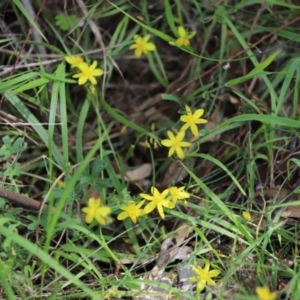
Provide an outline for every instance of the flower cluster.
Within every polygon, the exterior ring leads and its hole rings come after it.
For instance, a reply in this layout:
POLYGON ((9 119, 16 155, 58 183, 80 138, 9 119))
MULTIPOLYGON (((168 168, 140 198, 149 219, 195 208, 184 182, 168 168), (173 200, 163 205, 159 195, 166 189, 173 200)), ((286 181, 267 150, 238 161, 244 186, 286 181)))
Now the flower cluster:
POLYGON ((73 57, 66 56, 65 59, 71 66, 71 68, 75 68, 79 71, 78 72, 77 74, 73 75, 73 78, 78 78, 78 84, 81 85, 85 84, 88 81, 90 81, 92 85, 96 85, 97 83, 95 76, 100 76, 104 73, 102 69, 96 68, 97 66, 97 61, 95 61, 90 65, 83 61, 83 58, 79 56, 71 56, 73 57))
POLYGON ((207 123, 207 120, 201 118, 204 113, 204 109, 197 109, 193 114, 189 106, 185 106, 186 110, 186 115, 181 116, 180 120, 185 123, 180 130, 176 135, 176 136, 170 131, 167 132, 169 139, 165 139, 161 141, 162 145, 170 148, 168 155, 169 157, 176 153, 179 159, 184 159, 184 153, 182 148, 189 147, 193 144, 183 141, 186 131, 189 127, 191 131, 194 136, 198 136, 199 134, 197 124, 203 124, 207 123))
POLYGON ((156 187, 151 187, 151 194, 140 193, 140 196, 144 199, 136 205, 131 199, 126 206, 121 207, 122 212, 117 216, 118 220, 123 220, 127 218, 131 219, 133 223, 136 223, 138 217, 149 214, 151 212, 157 207, 158 212, 163 219, 165 217, 164 212, 164 208, 173 209, 175 206, 178 200, 185 200, 189 198, 190 194, 183 189, 186 187, 171 187, 167 189, 160 193, 156 187), (146 199, 150 202, 143 208, 142 207, 146 199))
MULTIPOLYGON (((136 203, 132 200, 129 200, 125 206, 119 207, 122 211, 117 217, 118 220, 123 220, 127 218, 131 219, 133 223, 136 223, 138 217, 148 214, 156 208, 163 219, 165 217, 164 212, 164 208, 168 208, 173 209, 178 201, 182 200, 186 201, 191 195, 183 189, 186 187, 171 187, 167 189, 160 193, 157 188, 153 187, 151 189, 151 194, 140 193, 140 196, 144 199, 138 203, 136 203), (146 200, 150 201, 143 209, 142 207, 146 200)), ((102 205, 101 198, 97 198, 91 197, 88 202, 88 206, 83 208, 82 210, 86 215, 85 219, 86 223, 91 223, 95 219, 102 225, 107 225, 111 219, 107 216, 111 213, 111 209, 109 207, 102 205)))
POLYGON ((175 206, 178 200, 185 200, 189 198, 190 194, 183 189, 186 187, 173 187, 166 189, 162 192, 159 192, 157 188, 153 187, 151 187, 151 194, 149 194, 141 193, 140 196, 144 199, 151 201, 145 206, 144 210, 144 214, 148 214, 154 210, 156 208, 157 208, 159 215, 160 213, 161 218, 164 218, 164 208, 168 208, 173 209, 175 206))
MULTIPOLYGON (((129 48, 130 50, 134 50, 134 56, 138 58, 142 56, 143 54, 147 55, 148 53, 156 50, 156 46, 151 42, 150 41, 150 35, 148 34, 143 37, 139 35, 134 35, 134 42, 129 48)), ((194 37, 197 31, 187 32, 184 27, 180 26, 177 28, 177 32, 178 38, 176 39, 174 44, 180 47, 189 46, 190 44, 190 39, 194 37)))

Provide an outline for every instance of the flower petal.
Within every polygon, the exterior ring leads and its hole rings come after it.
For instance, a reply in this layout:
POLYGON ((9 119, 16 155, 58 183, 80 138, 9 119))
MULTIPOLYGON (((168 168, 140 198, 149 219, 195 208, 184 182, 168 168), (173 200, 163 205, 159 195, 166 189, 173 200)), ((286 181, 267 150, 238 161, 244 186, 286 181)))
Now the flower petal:
POLYGON ((190 128, 192 133, 194 136, 198 136, 199 133, 198 128, 195 124, 191 124, 190 128))
POLYGON ((204 269, 207 273, 208 272, 210 268, 210 264, 208 263, 206 263, 204 269))
POLYGON ((96 215, 95 218, 98 222, 99 223, 102 225, 106 225, 108 222, 107 216, 100 215, 96 215))
POLYGON ((142 50, 137 48, 134 53, 135 57, 139 58, 139 56, 140 58, 142 54, 142 50))
POLYGON ((175 205, 172 201, 168 200, 164 200, 162 203, 163 206, 167 208, 173 209, 175 206, 175 205))
POLYGON ((129 48, 131 50, 133 50, 137 48, 137 45, 136 44, 132 44, 129 48))
POLYGON ((142 205, 143 205, 145 201, 141 201, 135 206, 140 209, 142 205))
POLYGON ((146 34, 143 38, 143 42, 146 43, 150 40, 151 36, 148 34, 146 34))
MULTIPOLYGON (((187 123, 185 124, 181 127, 180 131, 184 131, 188 129, 189 128, 189 124, 187 123)), ((182 118, 187 116, 182 116, 181 119, 181 121, 186 122, 188 121, 185 119, 183 120, 182 118)))
POLYGON ((168 153, 168 157, 170 157, 174 154, 175 150, 175 148, 173 147, 171 147, 168 153))
POLYGON ((94 78, 96 77, 90 76, 89 79, 90 82, 94 85, 98 84, 97 83, 96 79, 94 78))
POLYGON ((182 115, 180 118, 181 121, 183 122, 187 122, 189 119, 189 115, 182 115))
POLYGON ((184 157, 184 153, 182 149, 183 148, 178 147, 177 146, 175 150, 178 157, 178 158, 183 159, 184 157))
POLYGON ((162 140, 161 143, 163 146, 167 147, 171 147, 173 143, 171 140, 165 139, 166 140, 162 140))
POLYGON ((111 210, 111 208, 107 206, 102 206, 98 208, 96 214, 102 215, 106 215, 110 214, 111 210))
POLYGON ((65 56, 65 59, 70 65, 73 64, 73 58, 68 56, 65 56))
POLYGON ((89 77, 83 76, 85 77, 80 77, 78 81, 78 84, 81 85, 85 84, 87 82, 88 78, 89 77))
POLYGON ((153 51, 156 50, 156 46, 152 43, 147 43, 145 46, 145 50, 149 51, 153 51))
POLYGON ((221 272, 220 270, 212 270, 208 272, 208 276, 210 277, 214 277, 218 276, 221 272))
POLYGON ((103 75, 104 71, 101 69, 95 69, 93 72, 93 76, 99 76, 103 75))
POLYGON ((178 133, 176 137, 177 140, 182 141, 184 139, 185 135, 185 131, 182 131, 178 132, 178 133))
POLYGON ((79 63, 78 68, 80 71, 83 71, 85 70, 90 67, 87 65, 88 64, 84 62, 80 64, 79 63))
POLYGON ((198 119, 199 118, 204 114, 204 109, 198 109, 194 112, 193 116, 198 119))
POLYGON ((143 214, 148 214, 154 210, 156 206, 156 203, 155 202, 152 202, 148 203, 145 207, 143 211, 143 214))
POLYGON ((187 37, 189 39, 190 39, 196 35, 196 31, 193 31, 189 33, 187 37))
POLYGON ((174 135, 171 131, 167 131, 167 134, 170 140, 175 140, 175 136, 174 135))
POLYGON ((164 199, 169 193, 170 192, 169 189, 165 189, 161 194, 164 199))
POLYGON ((97 65, 97 61, 95 60, 91 66, 89 67, 92 71, 93 70, 95 69, 97 65))
POLYGON ((205 288, 206 282, 205 280, 200 280, 199 282, 198 280, 197 287, 197 288, 199 291, 200 292, 205 288))
POLYGON ((141 193, 139 194, 141 198, 142 197, 144 199, 146 199, 152 201, 153 200, 153 196, 152 196, 148 194, 141 193))
POLYGON ((206 279, 207 283, 208 284, 214 286, 216 286, 216 282, 210 278, 208 278, 206 279))
POLYGON ((128 212, 124 211, 125 212, 121 212, 117 217, 118 220, 123 220, 129 217, 129 216, 128 212))
POLYGON ((85 218, 86 223, 90 224, 92 222, 94 218, 94 216, 90 214, 87 214, 85 218))
POLYGON ((162 205, 158 204, 160 205, 157 205, 157 209, 159 213, 159 214, 163 220, 165 217, 162 205))
POLYGON ((191 113, 191 108, 189 106, 185 105, 185 108, 187 113, 191 113))
POLYGON ((184 38, 186 37, 186 29, 185 31, 184 27, 180 26, 178 28, 178 33, 179 37, 184 38))
POLYGON ((160 194, 160 193, 156 187, 155 186, 151 186, 151 192, 154 196, 160 194))
POLYGON ((181 142, 180 145, 180 147, 190 147, 192 144, 189 142, 181 142))
POLYGON ((204 119, 199 119, 194 121, 196 125, 197 124, 204 124, 208 123, 208 121, 204 119))
POLYGON ((90 199, 89 197, 88 206, 92 208, 96 208, 99 207, 100 203, 101 202, 93 197, 91 197, 90 199))
POLYGON ((89 213, 90 209, 89 207, 85 207, 81 209, 81 211, 87 214, 89 213))

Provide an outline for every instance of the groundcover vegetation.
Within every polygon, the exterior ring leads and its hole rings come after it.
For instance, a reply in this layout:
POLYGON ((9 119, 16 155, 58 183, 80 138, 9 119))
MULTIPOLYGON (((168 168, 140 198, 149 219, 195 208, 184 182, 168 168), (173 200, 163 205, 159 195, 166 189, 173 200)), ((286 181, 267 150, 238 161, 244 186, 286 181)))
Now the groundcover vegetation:
POLYGON ((154 0, 81 1, 5 0, 0 3, 1 18, 0 93, 0 299, 230 299, 300 299, 299 245, 300 187, 299 79, 300 71, 300 2, 295 0, 238 1, 154 0))

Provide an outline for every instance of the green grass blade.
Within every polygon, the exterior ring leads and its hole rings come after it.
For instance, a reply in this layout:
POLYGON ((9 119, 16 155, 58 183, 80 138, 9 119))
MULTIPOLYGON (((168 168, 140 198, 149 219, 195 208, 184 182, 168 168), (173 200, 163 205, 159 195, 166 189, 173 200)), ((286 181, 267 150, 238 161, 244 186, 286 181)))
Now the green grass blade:
MULTIPOLYGON (((15 107, 26 121, 31 124, 32 128, 35 130, 38 135, 48 148, 49 149, 48 141, 49 141, 48 137, 48 133, 40 123, 39 121, 23 103, 18 96, 10 92, 7 92, 4 94, 6 99, 15 107)), ((59 150, 55 144, 53 142, 52 146, 53 156, 58 164, 62 166, 63 164, 63 158, 60 151, 59 150)))
POLYGON ((14 243, 18 244, 21 247, 37 257, 45 264, 50 268, 61 274, 64 277, 69 280, 75 285, 83 291, 90 297, 93 299, 98 299, 92 290, 86 285, 72 274, 66 269, 57 261, 45 252, 35 244, 29 241, 15 232, 14 230, 10 230, 4 225, 0 223, 0 231, 3 236, 14 240, 14 243))
POLYGON ((19 0, 13 0, 14 4, 16 5, 26 18, 31 25, 31 26, 35 28, 35 29, 40 35, 44 40, 48 42, 46 38, 40 29, 37 25, 35 21, 33 20, 31 16, 28 12, 27 10, 19 0))

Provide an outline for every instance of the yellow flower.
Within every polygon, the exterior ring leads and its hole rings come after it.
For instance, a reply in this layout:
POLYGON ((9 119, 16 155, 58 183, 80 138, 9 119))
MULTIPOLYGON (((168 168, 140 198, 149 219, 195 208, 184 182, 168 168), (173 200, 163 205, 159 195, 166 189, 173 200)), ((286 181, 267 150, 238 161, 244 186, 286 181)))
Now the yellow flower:
POLYGON ((179 37, 175 42, 176 45, 179 46, 188 46, 190 45, 190 41, 189 41, 196 33, 196 31, 192 31, 191 33, 187 33, 185 29, 181 26, 179 26, 178 29, 178 33, 179 37))
POLYGON ((185 188, 184 186, 179 188, 177 187, 172 187, 168 189, 170 196, 171 194, 171 199, 174 203, 175 205, 178 200, 184 200, 190 197, 190 194, 183 189, 185 188))
POLYGON ((247 221, 251 221, 252 220, 250 212, 246 211, 244 211, 243 210, 242 215, 247 221))
POLYGON ((142 54, 146 54, 150 51, 154 51, 156 48, 156 47, 153 43, 149 42, 148 42, 150 38, 150 35, 145 35, 145 37, 142 37, 138 35, 135 35, 134 37, 134 41, 135 43, 128 48, 131 50, 135 50, 134 53, 134 54, 138 59, 142 54))
POLYGON ((76 68, 74 67, 78 68, 78 67, 82 62, 83 64, 83 58, 79 56, 66 56, 65 59, 71 66, 71 68, 76 68))
POLYGON ((99 198, 95 199, 94 197, 91 197, 88 202, 88 207, 84 207, 82 210, 86 215, 85 220, 87 224, 91 223, 95 218, 101 225, 105 225, 108 224, 109 220, 108 215, 110 214, 111 210, 109 207, 101 205, 101 199, 99 198))
POLYGON ((185 106, 187 114, 186 115, 182 115, 180 119, 182 122, 186 123, 181 129, 181 130, 185 130, 189 128, 189 126, 194 136, 198 136, 198 128, 196 124, 203 124, 207 123, 207 120, 199 118, 203 115, 204 111, 203 109, 197 109, 192 115, 191 109, 187 106, 185 106))
POLYGON ((119 220, 123 220, 129 217, 130 217, 133 223, 136 223, 139 216, 143 215, 143 211, 141 208, 142 204, 143 206, 144 201, 139 202, 141 203, 135 204, 131 199, 126 206, 121 207, 121 209, 124 211, 120 213, 117 218, 119 220))
POLYGON ((168 155, 169 157, 173 155, 174 152, 176 152, 177 156, 181 159, 183 159, 184 155, 182 148, 185 147, 190 147, 191 145, 191 143, 181 141, 183 140, 185 135, 185 131, 181 130, 176 136, 170 131, 167 132, 169 139, 165 139, 161 141, 161 144, 166 147, 170 147, 168 155))
POLYGON ((60 180, 59 180, 57 184, 59 189, 65 189, 66 187, 66 183, 64 181, 60 180))
POLYGON ((104 73, 102 69, 96 69, 97 63, 97 61, 94 61, 92 65, 90 66, 87 64, 83 62, 84 63, 79 64, 78 69, 82 72, 74 75, 73 74, 73 78, 79 78, 78 83, 80 85, 81 85, 85 84, 88 80, 94 85, 98 84, 95 78, 96 76, 100 76, 104 73))
POLYGON ((166 217, 164 215, 163 207, 170 208, 174 208, 175 206, 167 197, 169 193, 170 192, 166 189, 161 194, 155 187, 151 187, 151 192, 153 196, 147 194, 141 193, 140 196, 145 199, 150 201, 152 202, 148 203, 144 209, 143 213, 146 214, 150 214, 148 213, 152 212, 156 207, 161 217, 162 218, 166 217))
POLYGON ((217 276, 221 273, 220 272, 219 270, 213 270, 209 271, 210 266, 207 262, 204 268, 202 268, 198 266, 192 266, 193 269, 196 275, 195 277, 191 277, 190 280, 192 282, 197 282, 197 288, 200 292, 205 288, 206 284, 210 285, 215 286, 216 284, 214 280, 212 280, 212 278, 217 276))
POLYGON ((256 292, 258 296, 259 300, 275 300, 277 296, 277 293, 275 292, 270 292, 269 288, 267 287, 256 287, 256 292))

